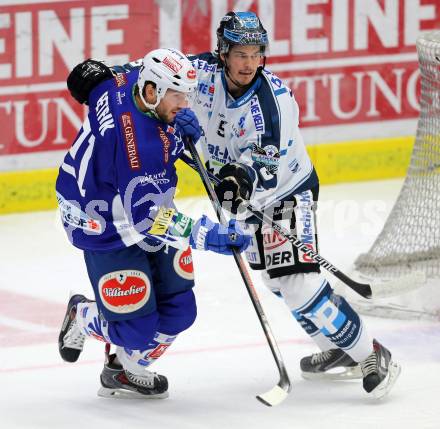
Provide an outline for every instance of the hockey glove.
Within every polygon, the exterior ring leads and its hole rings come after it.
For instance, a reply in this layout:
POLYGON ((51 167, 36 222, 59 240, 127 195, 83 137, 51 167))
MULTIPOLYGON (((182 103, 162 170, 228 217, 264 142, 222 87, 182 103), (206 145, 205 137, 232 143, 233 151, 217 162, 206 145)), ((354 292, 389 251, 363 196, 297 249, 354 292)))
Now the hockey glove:
POLYGON ((188 108, 184 108, 177 112, 175 119, 175 125, 176 129, 180 132, 183 138, 186 137, 190 137, 195 144, 198 141, 201 135, 201 131, 199 123, 197 118, 195 114, 192 110, 188 108))
POLYGON ((227 227, 217 223, 212 222, 207 216, 203 215, 193 226, 190 238, 190 244, 193 249, 204 250, 210 250, 218 253, 227 255, 232 254, 232 248, 236 248, 240 252, 244 251, 249 245, 251 241, 251 236, 242 231, 233 219, 229 223, 227 227))
POLYGON ((253 191, 253 182, 252 175, 255 179, 255 172, 249 167, 243 164, 237 162, 233 162, 225 165, 221 168, 217 176, 221 181, 215 187, 215 191, 223 208, 235 214, 236 214, 239 206, 241 204, 248 201, 253 191))
POLYGON ((103 63, 92 59, 88 59, 83 62, 75 66, 73 70, 70 73, 67 79, 67 86, 72 97, 81 104, 88 104, 89 93, 101 82, 113 77, 112 70, 103 63))

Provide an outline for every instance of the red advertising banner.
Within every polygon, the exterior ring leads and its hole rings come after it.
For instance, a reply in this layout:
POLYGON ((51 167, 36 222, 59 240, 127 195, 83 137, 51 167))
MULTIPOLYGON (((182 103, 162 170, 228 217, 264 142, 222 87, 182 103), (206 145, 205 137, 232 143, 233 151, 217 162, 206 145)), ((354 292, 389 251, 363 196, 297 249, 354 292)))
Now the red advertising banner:
POLYGON ((80 127, 85 110, 68 96, 65 81, 69 70, 77 63, 89 57, 106 59, 110 63, 122 63, 142 57, 150 50, 160 46, 172 46, 189 53, 208 51, 215 47, 215 31, 222 16, 230 9, 252 10, 259 14, 270 35, 270 53, 267 67, 284 79, 293 91, 301 109, 301 126, 307 128, 362 123, 383 124, 389 121, 416 118, 418 114, 419 79, 415 41, 420 32, 440 27, 440 2, 436 0, 281 0, 240 1, 194 0, 169 1, 141 0, 109 0, 31 1, 27 4, 17 0, 4 0, 0 8, 0 157, 66 149, 80 127))
POLYGON ((2 132, 0 143, 0 154, 22 154, 39 151, 58 150, 68 147, 81 125, 84 114, 83 107, 72 100, 66 89, 66 78, 70 69, 76 64, 88 57, 105 58, 112 62, 119 63, 140 57, 158 45, 157 30, 158 10, 153 1, 119 1, 109 0, 98 2, 88 1, 34 2, 28 4, 0 7, 0 128, 2 132))

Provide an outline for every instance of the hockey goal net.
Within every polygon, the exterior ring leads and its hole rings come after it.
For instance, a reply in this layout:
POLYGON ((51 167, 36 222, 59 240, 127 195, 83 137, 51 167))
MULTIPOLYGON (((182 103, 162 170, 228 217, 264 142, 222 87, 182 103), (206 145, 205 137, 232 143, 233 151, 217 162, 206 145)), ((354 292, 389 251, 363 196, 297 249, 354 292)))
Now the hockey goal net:
POLYGON ((420 111, 415 142, 408 171, 398 198, 382 230, 368 252, 359 256, 355 262, 355 271, 362 276, 385 284, 390 279, 397 283, 396 289, 399 293, 399 279, 402 279, 402 293, 392 297, 374 299, 370 302, 357 300, 353 303, 360 311, 382 316, 405 318, 429 318, 440 319, 440 157, 440 30, 420 35, 416 43, 421 77, 421 86, 420 111), (404 285, 409 280, 411 284, 420 281, 419 285, 409 284, 410 288, 417 286, 414 290, 407 291, 404 285), (413 279, 415 273, 422 275, 413 279))

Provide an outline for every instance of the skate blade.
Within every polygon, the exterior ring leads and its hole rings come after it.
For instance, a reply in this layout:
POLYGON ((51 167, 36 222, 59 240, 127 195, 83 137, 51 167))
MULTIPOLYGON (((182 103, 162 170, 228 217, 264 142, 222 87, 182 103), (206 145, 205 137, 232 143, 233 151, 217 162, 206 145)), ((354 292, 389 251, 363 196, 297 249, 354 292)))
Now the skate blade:
POLYGON ((163 399, 168 398, 169 394, 168 392, 160 393, 162 394, 157 394, 145 395, 138 392, 126 390, 127 389, 116 389, 101 387, 97 393, 98 396, 106 398, 121 399, 163 399))
POLYGON ((304 379, 309 380, 326 380, 333 381, 358 379, 362 379, 363 375, 361 369, 359 365, 353 367, 348 367, 340 368, 341 372, 328 372, 312 373, 302 372, 301 374, 304 379))
POLYGON ((388 367, 388 372, 387 376, 370 394, 376 399, 381 399, 387 395, 390 391, 394 385, 401 372, 401 366, 398 364, 391 361, 388 367))

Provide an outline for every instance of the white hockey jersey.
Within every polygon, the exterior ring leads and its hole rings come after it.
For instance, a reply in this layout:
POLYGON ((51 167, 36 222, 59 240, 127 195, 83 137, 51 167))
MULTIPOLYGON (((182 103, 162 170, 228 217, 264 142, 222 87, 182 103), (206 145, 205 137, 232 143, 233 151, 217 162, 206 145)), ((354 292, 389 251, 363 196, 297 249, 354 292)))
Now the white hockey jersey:
POLYGON ((299 129, 299 108, 290 90, 285 86, 280 79, 269 71, 264 70, 248 91, 238 99, 233 99, 228 93, 223 69, 219 67, 213 55, 201 55, 191 58, 199 81, 197 93, 192 107, 198 117, 203 133, 198 145, 210 170, 216 175, 223 165, 236 160, 253 168, 258 179, 251 201, 255 208, 260 210, 273 204, 277 201, 289 199, 291 195, 310 189, 318 184, 318 178, 305 148, 299 129))

